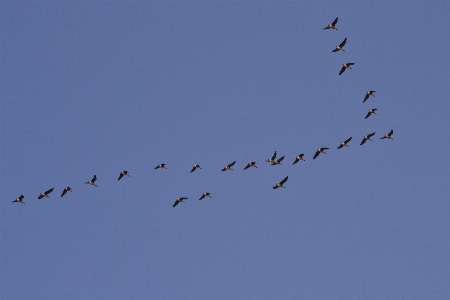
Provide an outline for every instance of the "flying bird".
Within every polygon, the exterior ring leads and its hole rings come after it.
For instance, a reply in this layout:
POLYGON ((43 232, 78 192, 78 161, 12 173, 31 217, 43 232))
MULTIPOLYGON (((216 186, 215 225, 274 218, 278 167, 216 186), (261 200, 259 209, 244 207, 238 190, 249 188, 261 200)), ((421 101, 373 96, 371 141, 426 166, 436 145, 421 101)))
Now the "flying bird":
POLYGON ((281 161, 283 160, 285 156, 280 157, 278 160, 274 161, 276 160, 274 160, 271 165, 281 165, 281 161))
POLYGON ((333 29, 337 30, 337 28, 335 28, 335 24, 336 25, 338 21, 338 17, 336 17, 336 19, 330 24, 328 24, 324 29, 323 27, 324 31, 326 29, 333 29))
POLYGON ((155 170, 161 168, 168 169, 166 168, 164 163, 158 165, 154 168, 155 170))
POLYGON ((363 139, 360 144, 361 145, 362 145, 368 140, 372 141, 370 138, 375 135, 375 132, 374 132, 370 134, 367 134, 369 135, 363 137, 363 139))
POLYGON ((288 176, 286 176, 283 180, 278 183, 276 183, 276 184, 273 188, 273 189, 282 188, 280 187, 285 188, 283 185, 288 179, 288 176))
POLYGON ((346 140, 340 143, 340 144, 337 149, 339 149, 345 146, 348 147, 350 147, 346 144, 353 138, 351 137, 346 140))
POLYGON ((393 140, 391 136, 392 136, 393 132, 393 130, 392 130, 387 134, 385 135, 381 138, 379 139, 389 139, 393 140))
POLYGON ((184 204, 184 200, 188 199, 188 197, 180 197, 182 198, 177 198, 174 204, 173 203, 173 207, 177 206, 179 204, 177 203, 183 202, 184 204))
POLYGON ((231 167, 237 162, 235 161, 231 163, 224 167, 222 170, 223 171, 229 170, 233 170, 231 167))
POLYGON ((302 161, 300 160, 304 161, 303 156, 305 155, 303 153, 298 155, 293 163, 294 164, 295 164, 300 161, 302 161))
POLYGON ((131 177, 130 176, 128 171, 122 171, 119 176, 118 180, 120 180, 125 176, 131 177))
POLYGON ((85 182, 85 184, 93 185, 94 186, 98 187, 95 183, 95 182, 97 179, 96 175, 95 174, 91 181, 85 182))
POLYGON ((50 189, 46 191, 41 193, 38 197, 38 199, 41 199, 45 197, 49 198, 48 195, 49 194, 55 189, 53 188, 50 189))
POLYGON ((342 67, 339 73, 340 76, 347 68, 352 69, 351 66, 355 64, 356 63, 345 63, 347 64, 342 64, 342 67))
POLYGON ((61 195, 62 198, 68 191, 72 192, 72 189, 69 187, 65 187, 61 195))
POLYGON ((374 112, 378 109, 375 108, 374 109, 370 109, 367 114, 365 118, 366 119, 372 114, 376 114, 376 112, 374 112))
POLYGON ((209 192, 206 192, 202 194, 202 196, 198 199, 200 200, 204 199, 206 197, 213 198, 211 197, 209 192))
POLYGON ((275 151, 272 157, 266 160, 266 162, 274 163, 275 161, 275 157, 276 159, 277 152, 275 151))
POLYGON ((346 37, 341 44, 337 46, 336 46, 334 50, 332 50, 332 52, 336 52, 341 51, 345 52, 345 50, 343 48, 346 43, 347 39, 346 37))
POLYGON ((20 203, 24 204, 26 203, 22 201, 24 197, 24 195, 21 195, 21 196, 12 201, 12 203, 16 202, 20 202, 20 203))
POLYGON ((324 147, 322 148, 317 148, 317 150, 313 158, 313 160, 317 158, 318 157, 320 153, 322 153, 326 154, 327 153, 323 151, 330 149, 325 147, 324 147))
POLYGON ((201 169, 200 165, 196 164, 194 164, 192 170, 191 169, 190 173, 194 172, 197 168, 201 169))
POLYGON ((251 167, 253 167, 257 168, 256 163, 257 162, 249 162, 244 169, 245 170, 251 167))
POLYGON ((363 103, 367 101, 371 95, 372 96, 375 97, 374 93, 377 92, 372 90, 367 92, 366 91, 365 99, 364 97, 363 103))

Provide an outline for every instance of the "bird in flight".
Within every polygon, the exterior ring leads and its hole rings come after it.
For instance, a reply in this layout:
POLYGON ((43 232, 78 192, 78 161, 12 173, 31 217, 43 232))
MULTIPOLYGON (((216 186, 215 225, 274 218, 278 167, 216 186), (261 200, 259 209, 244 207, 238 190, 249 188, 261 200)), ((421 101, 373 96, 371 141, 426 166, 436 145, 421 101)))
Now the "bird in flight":
POLYGON ((356 63, 345 63, 347 64, 342 64, 342 67, 339 73, 340 76, 347 68, 352 69, 351 66, 355 64, 356 63))
POLYGON ((166 168, 164 163, 158 165, 154 168, 155 170, 161 168, 168 169, 166 168))
POLYGON ((201 169, 200 165, 196 164, 194 164, 192 170, 191 169, 190 173, 194 172, 197 168, 201 169))
POLYGON ((391 136, 392 136, 393 132, 393 130, 392 130, 387 134, 385 135, 381 138, 379 139, 389 139, 393 140, 391 136))
POLYGON ((202 194, 202 196, 198 199, 200 200, 204 199, 206 197, 213 198, 211 197, 209 192, 206 192, 202 194))
POLYGON ((375 107, 374 109, 370 109, 367 114, 365 118, 366 119, 372 114, 376 114, 376 110, 377 110, 375 107))
POLYGON ((324 147, 322 148, 317 148, 317 150, 313 158, 313 160, 317 158, 318 157, 320 153, 322 153, 326 154, 327 153, 323 151, 330 149, 325 147, 324 147))
POLYGON ((370 134, 367 134, 369 135, 363 137, 363 139, 360 144, 361 145, 362 145, 368 140, 372 141, 370 138, 375 135, 375 132, 374 132, 370 134))
POLYGON ((65 187, 63 190, 62 194, 61 195, 62 198, 68 191, 72 192, 72 189, 69 187, 65 187))
POLYGON ((24 204, 26 203, 22 201, 24 197, 24 195, 21 195, 21 196, 12 201, 12 203, 17 202, 24 204))
POLYGON ((286 188, 282 185, 288 180, 288 176, 285 177, 285 178, 278 183, 276 183, 276 184, 273 188, 273 189, 282 188, 286 188))
POLYGON ((182 198, 177 198, 174 204, 173 203, 173 207, 177 206, 179 204, 177 203, 183 202, 184 204, 184 200, 188 199, 188 197, 180 197, 182 198))
POLYGON ((273 165, 281 165, 281 161, 283 160, 285 156, 280 157, 278 160, 275 161, 275 160, 270 164, 273 165))
POLYGON ((340 144, 337 149, 339 149, 345 146, 348 147, 350 147, 346 144, 353 138, 351 137, 346 140, 340 143, 340 144))
POLYGON ((363 103, 367 101, 371 95, 372 96, 375 97, 374 93, 377 92, 372 90, 367 92, 366 91, 365 99, 364 97, 363 103))
POLYGON ((120 180, 125 176, 131 177, 130 176, 128 171, 122 171, 119 176, 118 180, 120 180))
POLYGON ((296 157, 295 161, 292 163, 295 164, 300 161, 304 161, 303 156, 304 156, 303 152, 302 154, 300 154, 297 156, 296 157))
POLYGON ((244 169, 245 170, 251 167, 253 167, 257 168, 256 163, 257 162, 249 162, 244 169))
POLYGON ((235 165, 234 164, 237 162, 235 161, 231 163, 226 166, 222 169, 222 171, 233 170, 231 167, 235 165))
POLYGON ((275 157, 276 159, 277 152, 275 151, 272 157, 266 160, 266 162, 274 163, 275 161, 275 157))
POLYGON ((50 189, 46 191, 41 193, 38 197, 38 199, 41 199, 45 197, 49 198, 48 195, 49 194, 55 189, 53 188, 50 189))
POLYGON ((93 185, 94 186, 98 187, 95 183, 95 182, 97 179, 96 175, 95 174, 91 181, 85 182, 85 184, 93 185))
POLYGON ((341 51, 345 52, 345 50, 343 48, 346 43, 347 39, 346 37, 341 43, 340 45, 336 46, 334 50, 332 50, 332 52, 336 52, 341 51))
POLYGON ((335 24, 336 25, 338 21, 338 17, 336 17, 336 19, 330 24, 329 24, 324 28, 323 29, 323 30, 328 29, 333 29, 337 30, 337 28, 335 28, 335 24))

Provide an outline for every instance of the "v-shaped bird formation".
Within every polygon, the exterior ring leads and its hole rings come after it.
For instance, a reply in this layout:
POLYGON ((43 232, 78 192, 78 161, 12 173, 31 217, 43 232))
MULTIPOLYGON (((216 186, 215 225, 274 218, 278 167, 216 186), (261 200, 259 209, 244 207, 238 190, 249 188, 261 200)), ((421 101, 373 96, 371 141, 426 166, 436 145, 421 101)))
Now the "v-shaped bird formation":
MULTIPOLYGON (((275 151, 273 155, 265 161, 274 166, 281 165, 285 157, 284 155, 277 159, 277 152, 275 151)), ((345 52, 343 48, 347 42, 347 38, 343 38, 345 39, 331 51, 335 53, 340 51, 345 52)), ((339 75, 341 75, 348 69, 352 69, 352 66, 356 64, 351 62, 342 64, 342 66, 339 75)), ((327 147, 317 148, 313 156, 314 161, 321 153, 328 154, 324 151, 330 149, 327 147)), ((273 189, 285 188, 284 184, 288 181, 288 175, 285 178, 278 182, 273 187, 273 189)), ((39 194, 38 199, 49 198, 49 194, 53 193, 54 187, 39 194)), ((375 136, 375 132, 363 136, 360 146, 362 146, 368 141, 372 141, 371 137, 375 136)), ((231 171, 236 163, 236 160, 222 167, 224 168, 220 171, 231 171)), ((334 21, 322 29, 333 29, 337 31, 336 25, 338 21, 337 16, 334 21)), ((363 102, 364 104, 371 96, 375 97, 375 90, 371 90, 366 92, 363 102)), ((340 149, 344 147, 349 147, 348 143, 353 139, 350 137, 340 143, 337 149, 340 149)), ((178 197, 172 206, 175 207, 180 203, 184 203, 189 197, 178 197)), ((295 159, 292 165, 296 164, 300 161, 305 161, 304 157, 305 153, 300 153, 295 159)), ((256 162, 252 161, 247 163, 243 170, 246 170, 253 167, 257 170, 256 162)), ((93 186, 98 187, 96 183, 97 179, 95 174, 91 180, 83 183, 93 186)), ((71 187, 68 186, 62 189, 61 197, 65 196, 69 192, 73 192, 71 187)), ((125 176, 130 177, 130 173, 124 170, 119 173, 118 182, 125 176)), ((212 198, 210 192, 203 192, 198 200, 202 200, 206 198, 212 198)), ((377 108, 373 108, 368 111, 365 119, 369 118, 372 114, 376 114, 377 108)), ((23 201, 25 195, 21 195, 11 202, 15 202, 25 204, 23 201)), ((393 130, 388 133, 379 139, 388 139, 392 140, 393 130)), ((165 163, 160 163, 153 169, 168 169, 165 163)), ((203 168, 198 164, 194 164, 190 172, 190 173, 203 168)))

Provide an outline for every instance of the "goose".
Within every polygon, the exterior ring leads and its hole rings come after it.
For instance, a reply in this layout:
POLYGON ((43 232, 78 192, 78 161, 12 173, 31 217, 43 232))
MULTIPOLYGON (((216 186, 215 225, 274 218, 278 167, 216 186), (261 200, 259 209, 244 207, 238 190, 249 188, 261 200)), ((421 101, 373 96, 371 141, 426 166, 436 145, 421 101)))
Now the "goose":
POLYGON ((194 164, 192 170, 191 169, 190 173, 194 172, 197 168, 201 169, 200 165, 196 164, 194 164))
POLYGON ((45 197, 49 198, 48 194, 49 194, 55 189, 53 188, 50 189, 46 191, 41 193, 38 197, 38 199, 41 199, 45 197))
POLYGON ((61 195, 62 198, 68 191, 72 192, 72 189, 69 187, 65 187, 61 195))
POLYGON ((367 101, 371 95, 372 96, 375 97, 374 93, 377 92, 372 90, 367 92, 366 91, 365 99, 364 97, 363 103, 367 101))
POLYGON ((385 135, 381 138, 379 139, 388 139, 393 140, 391 136, 392 136, 393 132, 393 130, 392 130, 387 134, 385 135))
POLYGON ((335 28, 335 24, 336 25, 338 21, 338 17, 336 17, 336 19, 330 24, 329 24, 324 28, 323 29, 323 30, 328 29, 333 29, 337 30, 337 28, 335 28))
POLYGON ((226 166, 222 169, 222 171, 233 170, 231 167, 237 162, 235 161, 231 163, 226 166))
POLYGON ((131 177, 130 176, 128 171, 122 171, 119 176, 118 180, 120 180, 125 176, 131 177))
POLYGON ((257 168, 256 163, 257 162, 249 162, 244 169, 245 170, 251 167, 253 167, 257 168))
POLYGON ((276 159, 277 152, 275 151, 272 157, 266 160, 266 162, 274 163, 275 161, 275 157, 276 159))
POLYGON ((276 184, 273 188, 273 189, 282 188, 286 188, 282 185, 288 180, 288 176, 286 176, 283 180, 278 183, 276 183, 276 184))
POLYGON ((295 164, 300 161, 304 161, 303 156, 305 155, 303 153, 298 155, 293 163, 294 164, 295 164))
POLYGON ((98 187, 95 183, 95 182, 97 179, 96 175, 95 174, 91 181, 85 182, 85 184, 93 185, 94 186, 98 187))
POLYGON ((24 204, 26 203, 22 201, 24 197, 24 195, 21 195, 21 196, 12 201, 12 203, 17 202, 24 204))
POLYGON ((370 138, 375 135, 375 132, 374 132, 370 134, 367 134, 369 135, 363 137, 363 139, 360 144, 361 145, 362 145, 368 140, 372 141, 370 138))
POLYGON ((200 200, 204 199, 206 197, 213 198, 211 197, 209 192, 206 192, 202 194, 202 196, 198 199, 200 200))
POLYGON ((281 161, 283 160, 285 156, 280 157, 278 160, 272 162, 271 166, 272 165, 281 165, 281 161))
POLYGON ((345 38, 338 47, 337 45, 333 51, 332 49, 332 52, 336 52, 341 51, 345 52, 345 50, 343 48, 346 43, 347 38, 345 38))
POLYGON ((322 153, 326 154, 327 153, 323 151, 330 149, 325 147, 324 147, 322 148, 317 148, 317 150, 313 158, 313 160, 317 158, 318 157, 320 153, 322 153))
POLYGON ((345 63, 347 64, 342 64, 342 67, 339 73, 340 76, 347 68, 352 69, 351 66, 355 64, 356 63, 345 63))
POLYGON ((339 149, 345 146, 348 147, 350 147, 346 144, 353 138, 351 137, 346 140, 340 143, 340 144, 337 149, 339 149))
POLYGON ((375 108, 374 109, 370 109, 367 114, 365 118, 366 119, 372 114, 376 114, 376 112, 374 112, 378 109, 375 108))
POLYGON ((167 165, 163 163, 158 165, 154 168, 155 170, 158 169, 162 168, 166 169, 168 169, 164 166, 167 165))
POLYGON ((188 197, 180 197, 182 198, 177 198, 174 204, 173 203, 173 207, 177 206, 179 204, 177 203, 183 202, 184 204, 184 200, 188 199, 188 197))

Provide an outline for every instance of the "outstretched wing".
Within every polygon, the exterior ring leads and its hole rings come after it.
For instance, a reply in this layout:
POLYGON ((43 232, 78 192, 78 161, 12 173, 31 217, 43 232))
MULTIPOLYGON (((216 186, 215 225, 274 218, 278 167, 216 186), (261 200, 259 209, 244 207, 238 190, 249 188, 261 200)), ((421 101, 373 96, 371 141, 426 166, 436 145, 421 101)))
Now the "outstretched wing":
POLYGON ((282 185, 288 180, 288 176, 286 176, 280 183, 280 185, 282 185))
POLYGON ((346 68, 343 66, 342 67, 339 73, 340 76, 343 72, 344 72, 346 68))
POLYGON ((365 97, 363 101, 363 103, 366 102, 366 99, 367 101, 370 96, 370 94, 366 93, 365 97))
POLYGON ((55 188, 52 188, 48 190, 44 193, 47 195, 51 193, 54 189, 55 188))
POLYGON ((231 168, 233 166, 235 166, 233 165, 237 162, 235 161, 233 162, 227 165, 229 166, 226 167, 231 168))
POLYGON ((347 39, 346 37, 343 41, 344 42, 340 42, 342 43, 338 46, 341 48, 346 44, 347 39))
POLYGON ((391 130, 388 134, 389 138, 393 133, 393 130, 391 130))
POLYGON ((331 25, 334 26, 336 25, 338 21, 338 16, 333 22, 331 25))
POLYGON ((179 202, 177 199, 173 205, 173 207, 176 207, 179 202))
POLYGON ((277 161, 279 164, 285 157, 286 156, 281 156, 283 157, 280 157, 277 161))
POLYGON ((317 158, 317 156, 321 153, 318 151, 316 151, 315 156, 314 154, 313 160, 317 158))
POLYGON ((95 174, 91 181, 93 184, 97 179, 97 178, 95 174))
POLYGON ((365 119, 367 119, 371 114, 371 112, 369 111, 366 116, 365 119))
POLYGON ((274 160, 275 160, 277 153, 276 151, 275 151, 271 159, 274 160))
POLYGON ((62 198, 67 192, 69 190, 66 188, 65 187, 61 195, 62 198))
POLYGON ((348 138, 348 139, 343 142, 345 143, 349 143, 347 142, 351 141, 352 137, 348 138))
POLYGON ((124 176, 122 172, 121 172, 119 177, 118 180, 121 180, 123 177, 124 176))
POLYGON ((365 143, 367 139, 365 138, 364 137, 360 144, 361 145, 363 145, 365 143))
POLYGON ((368 135, 369 138, 375 135, 375 132, 372 133, 368 135))

